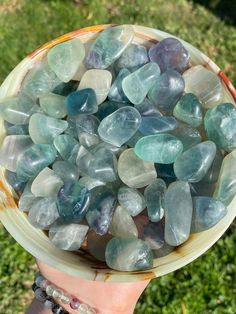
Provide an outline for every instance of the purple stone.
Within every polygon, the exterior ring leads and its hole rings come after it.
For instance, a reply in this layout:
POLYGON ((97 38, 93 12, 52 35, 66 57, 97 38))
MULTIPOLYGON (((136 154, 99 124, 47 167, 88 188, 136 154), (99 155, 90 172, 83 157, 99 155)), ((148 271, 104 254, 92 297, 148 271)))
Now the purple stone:
POLYGON ((73 297, 70 303, 70 307, 75 310, 79 309, 80 304, 81 304, 79 300, 77 298, 73 297))

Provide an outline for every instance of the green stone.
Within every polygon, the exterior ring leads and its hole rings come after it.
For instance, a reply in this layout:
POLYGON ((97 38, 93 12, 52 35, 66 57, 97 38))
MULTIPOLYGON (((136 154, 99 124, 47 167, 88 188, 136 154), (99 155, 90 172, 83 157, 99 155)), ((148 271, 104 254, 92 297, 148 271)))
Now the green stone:
POLYGON ((118 201, 121 206, 132 216, 137 216, 140 212, 144 210, 146 206, 146 203, 143 194, 141 193, 136 189, 131 188, 124 186, 118 190, 118 201))
POLYGON ((53 163, 52 168, 56 175, 60 177, 64 182, 69 181, 74 181, 78 180, 79 176, 79 172, 78 171, 77 166, 67 161, 57 161, 53 163))
POLYGON ((27 135, 29 134, 28 130, 28 126, 27 124, 19 125, 15 125, 10 123, 6 121, 4 121, 4 127, 7 135, 27 135))
POLYGON ((31 191, 31 187, 32 181, 28 181, 25 187, 23 192, 20 197, 18 204, 18 206, 19 210, 24 211, 30 211, 31 208, 34 203, 35 202, 39 200, 41 198, 35 197, 35 196, 31 191))
POLYGON ((79 142, 69 135, 65 134, 61 134, 57 136, 54 139, 53 143, 60 155, 63 159, 68 161, 72 163, 75 163, 80 145, 79 142))
POLYGON ((161 163, 166 164, 173 163, 180 155, 183 149, 183 145, 182 145, 181 141, 174 136, 169 134, 158 134, 146 136, 140 139, 136 144, 134 149, 137 156, 143 160, 157 163, 161 163))
POLYGON ((178 119, 194 127, 196 127, 200 125, 202 121, 202 115, 201 104, 198 99, 195 95, 191 93, 187 93, 179 100, 174 108, 173 115, 178 119))
POLYGON ((102 186, 106 185, 106 183, 96 179, 92 178, 88 176, 82 176, 79 180, 78 182, 82 185, 86 187, 88 190, 92 190, 94 188, 98 186, 102 186))
POLYGON ((97 111, 95 115, 99 118, 97 119, 101 120, 103 119, 117 110, 122 107, 127 106, 127 105, 128 104, 119 102, 111 101, 104 101, 98 108, 98 113, 97 111))
POLYGON ((118 206, 115 211, 112 220, 111 227, 110 231, 113 236, 120 237, 138 237, 138 231, 136 226, 131 216, 125 209, 120 206, 118 206))
POLYGON ((223 160, 223 156, 221 151, 217 149, 216 154, 211 166, 206 174, 202 180, 204 182, 208 183, 212 183, 216 182, 219 176, 220 171, 223 160))
POLYGON ((130 74, 130 71, 124 68, 120 70, 109 91, 108 96, 109 100, 113 101, 122 102, 128 102, 128 98, 125 95, 122 88, 122 83, 124 78, 130 74))
POLYGON ((50 93, 40 97, 39 100, 40 106, 46 114, 52 117, 57 118, 64 118, 67 114, 65 103, 65 97, 51 93, 50 93))

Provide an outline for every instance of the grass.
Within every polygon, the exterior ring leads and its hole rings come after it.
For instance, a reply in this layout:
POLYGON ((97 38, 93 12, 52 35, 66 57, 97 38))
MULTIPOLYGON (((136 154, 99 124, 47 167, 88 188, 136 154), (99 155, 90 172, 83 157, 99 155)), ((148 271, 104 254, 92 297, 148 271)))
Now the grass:
MULTIPOLYGON (((0 83, 22 58, 36 47, 57 36, 72 30, 90 25, 108 23, 130 23, 144 25, 160 29, 176 35, 190 42, 211 57, 226 73, 234 84, 236 83, 236 66, 235 62, 236 40, 236 30, 232 21, 229 7, 228 14, 219 18, 215 13, 220 1, 211 1, 215 6, 211 4, 208 9, 198 3, 204 4, 208 1, 162 0, 133 0, 129 1, 121 0, 63 0, 0 0, 0 83)), ((189 265, 174 273, 152 281, 138 303, 136 309, 136 314, 180 314, 225 314, 236 314, 236 286, 235 282, 236 274, 236 256, 235 252, 236 238, 236 230, 232 227, 215 246, 203 256, 189 265)), ((32 296, 29 288, 31 284, 35 270, 34 259, 18 245, 1 225, 0 228, 0 314, 18 314, 23 313, 32 296)))

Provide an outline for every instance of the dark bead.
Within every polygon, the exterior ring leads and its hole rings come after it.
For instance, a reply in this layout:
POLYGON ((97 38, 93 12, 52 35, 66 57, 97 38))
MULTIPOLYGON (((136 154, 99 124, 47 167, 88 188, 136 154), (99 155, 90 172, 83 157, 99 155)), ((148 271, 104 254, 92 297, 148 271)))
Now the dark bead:
POLYGON ((61 312, 63 309, 60 305, 56 304, 55 303, 52 307, 52 313, 57 314, 62 314, 62 312, 61 312))
POLYGON ((32 286, 32 289, 35 293, 35 289, 36 291, 39 287, 36 285, 35 281, 32 286))

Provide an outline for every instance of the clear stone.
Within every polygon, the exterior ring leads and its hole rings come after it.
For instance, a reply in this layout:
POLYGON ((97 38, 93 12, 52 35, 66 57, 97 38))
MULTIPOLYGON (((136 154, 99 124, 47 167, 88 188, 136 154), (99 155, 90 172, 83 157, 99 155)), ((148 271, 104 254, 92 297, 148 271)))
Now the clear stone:
POLYGON ((136 216, 146 207, 146 203, 144 198, 143 196, 138 190, 127 187, 121 187, 118 191, 118 200, 120 205, 132 216, 136 216))
POLYGON ((39 100, 40 106, 46 114, 52 117, 57 118, 64 118, 67 114, 65 103, 65 97, 60 95, 52 94, 54 93, 50 93, 40 97, 39 100))
POLYGON ((138 237, 138 231, 134 222, 132 218, 125 209, 124 209, 120 206, 118 206, 115 211, 112 220, 112 222, 110 231, 112 235, 119 237, 138 237))
POLYGON ((54 291, 57 289, 56 286, 52 285, 48 285, 46 289, 46 293, 50 296, 52 296, 54 291))
POLYGON ((78 182, 82 185, 86 187, 89 190, 91 190, 96 187, 99 186, 105 185, 105 182, 103 182, 99 180, 86 176, 84 176, 80 178, 78 182))
POLYGON ((81 305, 80 303, 79 309, 81 312, 82 313, 87 314, 88 309, 89 311, 89 306, 86 304, 82 303, 81 305))

